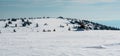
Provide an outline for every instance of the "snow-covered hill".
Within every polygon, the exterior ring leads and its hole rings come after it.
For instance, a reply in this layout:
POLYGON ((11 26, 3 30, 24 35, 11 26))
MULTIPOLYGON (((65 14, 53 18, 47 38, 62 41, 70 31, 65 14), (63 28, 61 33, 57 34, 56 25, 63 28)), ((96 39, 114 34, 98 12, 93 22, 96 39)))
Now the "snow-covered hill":
POLYGON ((70 23, 66 20, 64 20, 53 18, 48 19, 44 18, 46 19, 22 19, 21 21, 21 19, 14 21, 9 20, 3 21, 0 22, 1 26, 0 24, 0 28, 2 32, 7 32, 5 31, 9 32, 13 32, 14 28, 16 32, 22 32, 20 31, 27 32, 34 32, 35 31, 40 32, 47 31, 45 32, 59 31, 66 31, 71 25, 72 27, 71 23, 70 26, 67 26, 65 25, 70 23))
POLYGON ((38 19, 30 18, 26 19, 28 18, 8 19, 1 19, 0 22, 0 56, 120 56, 119 51, 120 53, 120 34, 119 36, 120 31, 114 31, 116 30, 120 30, 117 28, 111 27, 96 23, 85 20, 82 20, 67 18, 60 17, 56 18, 52 18, 46 17, 48 18, 42 17, 44 18, 36 18, 38 19))
POLYGON ((7 19, 1 19, 0 22, 0 32, 35 32, 33 31, 40 32, 60 32, 73 31, 77 31, 92 30, 119 30, 119 28, 115 28, 113 27, 107 26, 100 24, 96 23, 86 20, 75 19, 69 18, 58 17, 58 18, 45 17, 41 18, 41 17, 39 18, 19 18, 15 19, 17 18, 7 19))

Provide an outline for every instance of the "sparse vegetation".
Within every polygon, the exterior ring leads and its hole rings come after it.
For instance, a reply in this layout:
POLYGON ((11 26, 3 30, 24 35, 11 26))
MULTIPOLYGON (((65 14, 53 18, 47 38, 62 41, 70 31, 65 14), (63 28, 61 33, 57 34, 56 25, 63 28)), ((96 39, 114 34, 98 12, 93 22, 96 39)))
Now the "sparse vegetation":
POLYGON ((39 27, 38 23, 36 23, 36 27, 39 27))
MULTIPOLYGON (((45 22, 40 24, 39 21, 37 22, 32 22, 37 19, 37 20, 42 20, 40 19, 44 20, 42 19, 47 20, 48 20, 52 18, 53 17, 40 17, 34 18, 36 17, 22 18, 12 18, 4 19, 0 19, 0 21, 3 21, 4 23, 3 27, 5 28, 9 27, 7 28, 11 27, 9 28, 15 28, 15 29, 11 31, 16 32, 17 29, 14 27, 23 27, 30 28, 31 26, 38 27, 42 27, 40 29, 42 28, 43 29, 42 32, 56 32, 56 28, 58 32, 59 31, 56 27, 59 27, 57 28, 66 30, 67 28, 67 31, 77 31, 92 30, 120 30, 120 28, 116 27, 108 26, 101 24, 86 20, 82 20, 73 18, 65 18, 61 16, 57 18, 61 18, 59 19, 54 18, 56 19, 54 20, 66 20, 69 22, 60 23, 58 24, 59 23, 57 22, 56 21, 57 26, 56 24, 55 27, 54 26, 54 24, 51 26, 51 23, 54 21, 50 22, 50 25, 49 22, 45 21, 45 22), (52 27, 53 27, 53 28, 49 29, 49 27, 52 27), (43 28, 44 27, 46 28, 43 28)), ((31 30, 35 30, 35 31, 39 32, 40 30, 36 29, 36 31, 34 28, 31 30)))
POLYGON ((8 21, 8 24, 12 24, 12 22, 10 21, 8 21))
POLYGON ((15 28, 14 30, 13 28, 13 32, 16 32, 15 28))
POLYGON ((6 22, 5 27, 5 28, 9 26, 6 22))

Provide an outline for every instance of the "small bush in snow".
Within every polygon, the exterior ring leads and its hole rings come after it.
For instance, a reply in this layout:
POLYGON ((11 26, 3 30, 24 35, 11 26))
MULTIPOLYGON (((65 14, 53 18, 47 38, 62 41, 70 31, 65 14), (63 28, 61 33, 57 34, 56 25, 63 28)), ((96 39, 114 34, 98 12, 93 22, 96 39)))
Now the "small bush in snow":
POLYGON ((36 27, 39 27, 38 23, 36 23, 36 27))
POLYGON ((0 33, 3 33, 1 31, 0 29, 0 33))
POLYGON ((51 30, 47 30, 47 32, 51 32, 51 30))
POLYGON ((23 22, 22 26, 25 27, 27 25, 29 25, 33 23, 28 21, 30 20, 25 21, 27 22, 23 22))
POLYGON ((15 27, 17 27, 17 24, 15 24, 15 27))
POLYGON ((13 18, 12 17, 11 21, 17 21, 17 19, 13 18))
POLYGON ((8 24, 12 24, 12 22, 10 21, 8 21, 8 24))
POLYGON ((5 27, 5 28, 9 26, 6 22, 5 27))
POLYGON ((16 32, 15 28, 13 31, 14 32, 16 32))
POLYGON ((57 18, 63 19, 65 19, 61 16, 60 16, 57 18))
POLYGON ((49 17, 48 17, 46 18, 51 18, 49 17))
POLYGON ((46 32, 44 28, 43 31, 44 32, 46 32))
POLYGON ((23 19, 20 20, 23 22, 25 22, 25 20, 23 19))
POLYGON ((62 28, 64 28, 64 26, 62 25, 59 26, 62 28))
POLYGON ((45 17, 42 18, 45 19, 45 17))
POLYGON ((49 24, 45 23, 44 26, 49 24))
POLYGON ((53 31, 55 32, 57 30, 54 29, 53 31))
POLYGON ((69 26, 68 31, 71 31, 71 28, 69 26))

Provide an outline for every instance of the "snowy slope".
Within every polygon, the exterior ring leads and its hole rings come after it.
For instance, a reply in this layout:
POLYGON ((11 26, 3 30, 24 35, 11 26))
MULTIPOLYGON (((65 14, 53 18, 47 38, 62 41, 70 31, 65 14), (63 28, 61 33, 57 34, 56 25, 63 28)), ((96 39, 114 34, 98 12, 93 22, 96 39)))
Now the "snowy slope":
POLYGON ((71 28, 71 30, 74 30, 73 27, 74 24, 70 24, 68 20, 64 19, 50 18, 49 19, 45 18, 46 19, 24 19, 24 21, 28 21, 27 20, 32 23, 30 25, 26 25, 24 28, 22 25, 24 22, 23 23, 20 19, 16 21, 11 21, 12 23, 11 24, 7 23, 11 20, 1 21, 0 20, 0 25, 1 23, 0 28, 1 32, 13 32, 14 28, 16 31, 17 32, 35 32, 33 31, 39 32, 43 32, 43 30, 48 31, 50 30, 50 32, 53 32, 54 28, 56 32, 57 31, 58 32, 63 31, 61 32, 66 31, 68 31, 69 28, 71 28), (5 27, 6 23, 8 25, 9 26, 5 27), (18 27, 15 27, 15 23, 17 26, 18 27), (38 25, 36 28, 37 23, 38 25))
POLYGON ((120 31, 81 31, 79 32, 50 32, 52 33, 48 32, 23 32, 19 33, 21 32, 11 33, 1 33, 0 36, 0 56, 120 56, 119 51, 120 53, 120 34, 119 36, 120 31))
POLYGON ((1 21, 0 22, 0 32, 4 33, 7 32, 5 33, 12 32, 62 32, 73 31, 77 31, 92 30, 120 30, 119 28, 116 28, 100 24, 96 23, 86 20, 75 19, 69 18, 45 18, 35 19, 23 18, 21 19, 8 19, 1 21))

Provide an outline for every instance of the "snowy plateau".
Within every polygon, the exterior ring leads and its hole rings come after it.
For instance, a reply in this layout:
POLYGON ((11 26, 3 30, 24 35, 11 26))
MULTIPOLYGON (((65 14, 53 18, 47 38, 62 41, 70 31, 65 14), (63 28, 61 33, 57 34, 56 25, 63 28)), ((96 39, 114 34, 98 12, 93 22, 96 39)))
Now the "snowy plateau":
MULTIPOLYGON (((108 26, 103 27, 103 25, 97 24, 91 24, 94 22, 88 23, 83 22, 81 23, 77 24, 71 21, 71 19, 66 19, 52 18, 48 18, 50 19, 44 18, 46 19, 27 19, 23 20, 19 19, 17 20, 13 20, 7 19, 9 20, 0 21, 0 56, 120 56, 120 32, 117 28, 107 27, 108 26), (103 30, 103 29, 107 29, 108 30, 103 30), (81 25, 86 24, 83 26, 81 25), (96 26, 97 25, 99 26, 96 26)), ((77 20, 80 22, 82 21, 77 20)))

